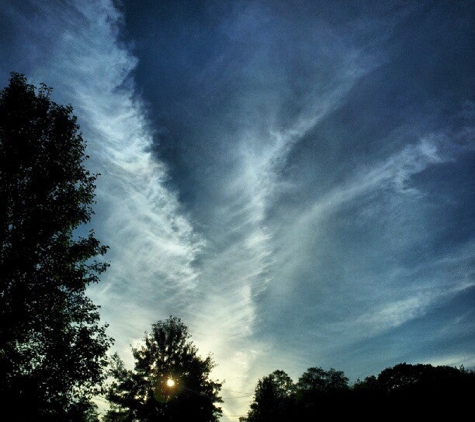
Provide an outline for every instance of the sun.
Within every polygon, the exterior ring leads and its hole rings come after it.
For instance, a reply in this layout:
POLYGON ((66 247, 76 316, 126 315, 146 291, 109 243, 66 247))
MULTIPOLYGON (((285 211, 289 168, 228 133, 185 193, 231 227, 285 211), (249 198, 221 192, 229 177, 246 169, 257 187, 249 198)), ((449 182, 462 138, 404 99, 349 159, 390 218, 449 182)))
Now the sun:
POLYGON ((170 386, 170 388, 175 386, 175 381, 173 379, 169 378, 168 380, 167 378, 166 384, 169 388, 170 386))

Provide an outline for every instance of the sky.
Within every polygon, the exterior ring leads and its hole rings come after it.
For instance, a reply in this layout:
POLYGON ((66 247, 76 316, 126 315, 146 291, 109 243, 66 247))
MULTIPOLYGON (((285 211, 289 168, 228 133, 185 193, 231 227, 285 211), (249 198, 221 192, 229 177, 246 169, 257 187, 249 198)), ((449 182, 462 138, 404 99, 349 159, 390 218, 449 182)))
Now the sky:
POLYGON ((0 0, 0 84, 6 87, 11 71, 24 73, 30 83, 51 85, 53 101, 73 105, 90 158, 86 167, 101 174, 97 182, 95 213, 90 224, 99 239, 110 248, 106 257, 111 266, 88 291, 115 341, 113 348, 132 367, 131 345, 137 345, 154 322, 176 315, 185 323, 201 356, 211 354, 216 364, 211 378, 223 381, 223 422, 235 422, 247 413, 258 380, 280 368, 296 381, 308 367, 342 370, 352 383, 402 362, 475 368, 475 79, 475 2, 466 0, 444 1, 168 0, 0 0))

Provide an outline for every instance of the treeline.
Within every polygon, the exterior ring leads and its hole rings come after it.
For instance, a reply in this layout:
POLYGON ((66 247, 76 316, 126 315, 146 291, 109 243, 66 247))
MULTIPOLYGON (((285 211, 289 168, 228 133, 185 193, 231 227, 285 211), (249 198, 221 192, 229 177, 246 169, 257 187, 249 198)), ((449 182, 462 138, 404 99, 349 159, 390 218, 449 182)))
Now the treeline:
POLYGON ((240 418, 240 422, 298 422, 315 421, 325 416, 337 420, 360 417, 366 420, 395 420, 399 419, 418 420, 427 420, 444 418, 448 420, 465 420, 475 397, 475 371, 447 366, 433 366, 429 364, 410 364, 402 363, 386 369, 377 376, 370 376, 351 385, 343 372, 333 369, 325 370, 320 367, 310 367, 295 383, 283 370, 277 370, 259 380, 255 392, 254 398, 247 416, 240 418))

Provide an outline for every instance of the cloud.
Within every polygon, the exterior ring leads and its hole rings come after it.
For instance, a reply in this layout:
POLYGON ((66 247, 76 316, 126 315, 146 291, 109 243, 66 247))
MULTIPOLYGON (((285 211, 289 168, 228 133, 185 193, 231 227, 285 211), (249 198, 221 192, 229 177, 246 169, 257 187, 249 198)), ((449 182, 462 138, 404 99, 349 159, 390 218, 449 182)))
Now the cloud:
MULTIPOLYGON (((306 369, 310 361, 335 366, 335 362, 328 361, 328 356, 339 355, 343 366, 350 360, 356 368, 360 359, 351 348, 365 341, 369 343, 389 334, 409 329, 410 324, 425 318, 448 301, 460 295, 465 295, 473 287, 472 270, 474 256, 470 241, 455 248, 450 247, 439 255, 433 249, 446 229, 444 220, 449 202, 434 203, 432 193, 417 181, 419 176, 429 171, 436 174, 442 167, 454 165, 466 151, 467 145, 460 141, 467 128, 463 126, 457 133, 421 134, 418 141, 406 144, 400 150, 373 165, 355 166, 345 179, 303 203, 287 202, 268 228, 278 234, 271 243, 274 253, 273 281, 264 295, 258 316, 262 326, 257 335, 279 345, 281 359, 292 374, 306 369), (279 217, 285 215, 285 225, 279 217)), ((354 370, 347 370, 351 377, 356 377, 354 370)), ((393 355, 388 353, 386 363, 391 361, 393 355)), ((405 131, 398 131, 399 136, 406 136, 405 131)))
POLYGON ((192 223, 182 209, 175 193, 164 186, 168 178, 166 165, 156 160, 151 151, 153 132, 148 123, 144 106, 140 98, 135 95, 133 81, 128 77, 138 61, 117 40, 121 17, 109 1, 85 2, 64 5, 54 4, 34 6, 40 17, 33 29, 54 41, 47 59, 38 62, 34 78, 54 87, 54 99, 61 103, 72 103, 91 157, 87 164, 93 172, 100 172, 96 193, 98 202, 92 224, 99 239, 111 247, 107 257, 112 265, 98 286, 91 286, 90 293, 95 301, 102 306, 102 316, 105 321, 114 320, 109 329, 121 350, 127 348, 131 338, 138 338, 156 320, 178 312, 186 306, 198 283, 199 273, 195 262, 205 242, 194 231, 192 223))
POLYGON ((257 379, 279 368, 296 378, 310 366, 335 367, 353 377, 369 375, 404 358, 438 362, 471 362, 467 333, 472 329, 470 311, 473 300, 473 188, 473 104, 466 76, 467 33, 456 6, 408 7, 398 2, 361 4, 354 8, 343 8, 336 3, 303 1, 293 8, 287 2, 209 3, 188 8, 180 2, 147 2, 147 7, 124 1, 124 15, 110 1, 23 2, 21 7, 12 2, 1 13, 10 24, 8 34, 16 50, 0 66, 17 62, 33 81, 51 84, 55 101, 73 104, 91 157, 87 164, 93 172, 99 172, 96 213, 91 224, 100 239, 111 247, 107 257, 111 265, 100 283, 89 290, 116 340, 115 348, 131 364, 130 349, 157 320, 173 315, 183 318, 202 354, 212 353, 218 365, 214 376, 224 380, 225 415, 229 421, 246 412, 257 379))

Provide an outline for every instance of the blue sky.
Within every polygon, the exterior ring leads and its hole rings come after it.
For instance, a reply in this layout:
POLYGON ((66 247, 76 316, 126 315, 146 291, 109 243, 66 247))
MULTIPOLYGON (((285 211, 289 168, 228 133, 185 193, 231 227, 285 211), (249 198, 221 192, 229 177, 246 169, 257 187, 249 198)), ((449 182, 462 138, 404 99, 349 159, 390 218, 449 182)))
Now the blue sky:
POLYGON ((52 85, 54 101, 73 106, 88 146, 90 169, 101 174, 97 186, 97 203, 92 225, 99 239, 111 247, 106 259, 112 264, 100 283, 89 290, 115 340, 114 349, 131 365, 130 349, 156 321, 174 315, 183 319, 202 355, 213 354, 217 366, 213 378, 223 380, 223 422, 235 421, 247 412, 258 379, 280 368, 296 380, 309 366, 340 369, 353 382, 402 362, 475 367, 475 192, 474 3, 470 1, 184 1, 0 0, 0 81, 5 87, 11 71, 23 72, 31 83, 52 85))

